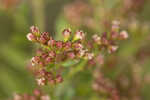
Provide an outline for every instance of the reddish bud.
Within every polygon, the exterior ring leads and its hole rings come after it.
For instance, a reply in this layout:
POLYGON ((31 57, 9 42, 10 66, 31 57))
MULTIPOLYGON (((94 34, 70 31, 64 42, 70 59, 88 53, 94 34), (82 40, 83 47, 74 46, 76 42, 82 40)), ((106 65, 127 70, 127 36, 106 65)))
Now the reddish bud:
POLYGON ((60 49, 63 47, 63 42, 61 41, 57 41, 56 43, 56 47, 60 49))
POLYGON ((51 38, 48 42, 48 46, 49 46, 53 47, 55 44, 55 40, 54 40, 51 38))
POLYGON ((31 26, 30 29, 32 33, 39 33, 39 31, 38 27, 34 26, 31 26))

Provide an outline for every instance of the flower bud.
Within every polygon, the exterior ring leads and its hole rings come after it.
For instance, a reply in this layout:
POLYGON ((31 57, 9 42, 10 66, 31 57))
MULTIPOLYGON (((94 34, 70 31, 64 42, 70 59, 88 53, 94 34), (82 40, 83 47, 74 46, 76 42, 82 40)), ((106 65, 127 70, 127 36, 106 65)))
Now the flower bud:
POLYGON ((39 42, 43 44, 44 44, 48 41, 47 40, 42 34, 39 39, 39 42))
POLYGON ((69 27, 68 29, 64 29, 62 33, 64 37, 64 41, 67 41, 70 37, 71 33, 71 29, 69 27))
POLYGON ((72 43, 68 41, 69 42, 65 42, 63 46, 65 50, 70 50, 72 46, 72 43))
POLYGON ((73 41, 79 40, 83 40, 85 36, 85 33, 82 31, 80 30, 75 33, 75 37, 74 37, 73 41))
POLYGON ((38 56, 34 56, 36 57, 32 57, 31 61, 32 65, 33 66, 38 63, 39 63, 40 59, 40 57, 38 56))
POLYGON ((32 33, 28 33, 27 36, 26 36, 29 41, 35 41, 36 39, 36 38, 32 33))
POLYGON ((63 42, 59 41, 56 42, 56 47, 60 49, 63 47, 63 42))
POLYGON ((38 35, 40 34, 40 32, 38 28, 38 27, 35 26, 31 26, 30 29, 33 34, 38 35))
POLYGON ((48 42, 48 46, 54 47, 53 46, 55 45, 56 41, 51 38, 50 39, 48 42))

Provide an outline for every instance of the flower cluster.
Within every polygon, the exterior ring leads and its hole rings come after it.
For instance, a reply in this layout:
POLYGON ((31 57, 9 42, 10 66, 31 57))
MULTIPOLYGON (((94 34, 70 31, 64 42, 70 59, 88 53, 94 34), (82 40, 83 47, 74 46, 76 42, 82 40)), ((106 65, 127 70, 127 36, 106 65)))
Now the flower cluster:
POLYGON ((83 46, 83 41, 85 37, 85 33, 84 32, 80 30, 76 31, 75 35, 72 37, 71 38, 71 33, 72 33, 70 29, 63 29, 65 30, 61 33, 64 35, 64 41, 58 41, 54 40, 50 35, 49 37, 49 33, 45 32, 41 33, 40 32, 38 28, 34 26, 32 26, 31 29, 31 33, 28 33, 27 36, 28 40, 34 42, 39 43, 41 46, 41 48, 37 50, 36 55, 32 59, 31 58, 32 66, 36 66, 35 70, 36 70, 37 81, 39 85, 44 85, 48 83, 59 83, 63 81, 63 80, 59 72, 58 74, 51 71, 58 69, 57 68, 53 68, 53 66, 57 66, 57 64, 60 68, 62 66, 61 63, 68 60, 73 59, 82 59, 80 58, 88 59, 92 59, 94 56, 95 55, 88 50, 88 49, 83 46), (51 68, 49 71, 48 68, 51 68))
POLYGON ((21 94, 14 94, 14 96, 12 100, 50 100, 50 98, 47 94, 41 93, 43 92, 37 89, 36 88, 33 92, 33 95, 25 94, 19 95, 21 94))
POLYGON ((98 60, 96 59, 98 56, 100 51, 104 49, 107 49, 109 53, 111 53, 117 50, 118 46, 117 45, 117 41, 120 40, 128 38, 128 35, 126 31, 121 31, 119 34, 119 24, 116 20, 115 22, 113 22, 112 28, 110 34, 109 34, 106 32, 105 32, 101 35, 103 36, 93 35, 93 39, 92 39, 89 41, 86 40, 85 34, 83 31, 79 30, 76 31, 74 35, 72 35, 73 31, 72 33, 71 29, 64 29, 62 32, 64 39, 63 41, 53 39, 49 34, 50 33, 46 32, 41 33, 37 27, 33 26, 31 28, 31 33, 28 33, 27 36, 28 40, 36 43, 40 44, 41 48, 38 49, 35 56, 31 59, 32 66, 36 66, 34 67, 37 78, 38 79, 36 79, 39 85, 45 85, 49 83, 52 84, 62 83, 63 79, 59 70, 63 67, 63 63, 67 61, 74 60, 81 61, 79 60, 83 59, 90 61, 98 60))
POLYGON ((110 100, 120 100, 120 95, 119 97, 118 90, 117 89, 109 79, 105 78, 104 77, 102 73, 100 71, 99 73, 97 69, 96 72, 94 74, 94 78, 95 78, 94 82, 92 86, 95 91, 100 91, 98 92, 107 93, 105 94, 109 93, 109 95, 110 97, 109 96, 110 100))
POLYGON ((119 24, 120 26, 120 22, 116 21, 113 21, 111 29, 110 33, 109 31, 110 34, 107 33, 109 32, 105 32, 101 35, 103 36, 98 36, 97 34, 93 35, 93 39, 96 44, 97 44, 99 48, 106 48, 107 49, 109 53, 115 52, 118 48, 117 43, 119 40, 124 40, 128 38, 128 34, 127 31, 123 30, 124 31, 119 31, 119 26, 120 28, 119 24))

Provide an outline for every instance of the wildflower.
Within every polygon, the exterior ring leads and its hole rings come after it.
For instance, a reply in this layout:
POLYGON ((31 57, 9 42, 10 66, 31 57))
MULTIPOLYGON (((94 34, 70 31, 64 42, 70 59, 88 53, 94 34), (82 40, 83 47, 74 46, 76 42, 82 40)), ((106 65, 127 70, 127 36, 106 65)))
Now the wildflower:
MULTIPOLYGON (((39 43, 41 47, 36 53, 36 56, 31 59, 32 65, 34 66, 36 65, 37 67, 35 69, 35 74, 37 78, 36 80, 38 84, 39 85, 54 84, 61 83, 63 80, 62 76, 58 74, 58 69, 59 71, 62 65, 63 68, 63 62, 64 62, 71 59, 72 60, 79 60, 84 58, 91 62, 91 63, 96 64, 95 62, 98 62, 99 64, 103 64, 103 58, 102 56, 97 54, 98 52, 96 51, 100 50, 104 50, 107 49, 109 53, 115 52, 118 48, 118 46, 114 45, 118 39, 118 38, 122 38, 124 39, 128 37, 127 33, 124 31, 119 34, 115 31, 108 32, 104 32, 101 37, 96 34, 92 36, 93 40, 86 41, 84 38, 85 38, 85 35, 83 31, 76 31, 75 35, 72 40, 69 40, 71 34, 71 30, 70 29, 66 29, 62 32, 64 36, 66 39, 65 41, 58 41, 54 40, 51 36, 49 36, 48 32, 43 32, 42 34, 38 35, 35 33, 40 33, 38 28, 36 27, 32 27, 31 30, 32 33, 31 33, 26 37, 31 41, 35 39, 36 40, 35 42, 39 43), (59 65, 56 69, 55 66, 56 64, 60 64, 59 65), (95 48, 94 44, 97 44, 99 45, 95 48), (49 72, 52 71, 52 70, 57 72, 49 72), (106 35, 109 33, 111 33, 110 35, 106 35), (95 43, 92 43, 93 41, 94 39, 94 42, 95 43), (92 58, 97 57, 94 59, 92 58)), ((119 23, 115 22, 113 22, 113 25, 119 25, 119 23)))
POLYGON ((128 34, 127 31, 123 30, 125 31, 121 31, 119 36, 120 36, 121 39, 127 39, 128 38, 128 34))

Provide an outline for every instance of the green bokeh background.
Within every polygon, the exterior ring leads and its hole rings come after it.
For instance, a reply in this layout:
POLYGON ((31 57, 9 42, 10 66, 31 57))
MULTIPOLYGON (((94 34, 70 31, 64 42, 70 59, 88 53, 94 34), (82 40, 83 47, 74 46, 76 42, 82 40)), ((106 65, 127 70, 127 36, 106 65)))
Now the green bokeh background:
MULTIPOLYGON (((65 5, 74 1, 75 0, 20 0, 15 4, 9 5, 6 9, 4 0, 0 0, 0 100, 3 100, 12 96, 13 93, 31 93, 32 90, 37 87, 35 83, 34 79, 31 73, 27 70, 27 66, 29 61, 34 54, 35 46, 30 42, 26 39, 26 35, 29 31, 30 26, 35 25, 39 27, 41 31, 46 31, 48 32, 57 39, 62 39, 61 32, 63 28, 70 27, 74 29, 80 28, 87 32, 90 37, 90 33, 95 33, 99 32, 99 33, 103 31, 103 26, 98 26, 93 30, 83 26, 79 26, 77 27, 72 25, 65 19, 63 10, 65 5)), ((148 74, 150 78, 150 2, 147 0, 145 0, 144 6, 139 11, 135 12, 136 16, 136 23, 134 27, 134 22, 132 25, 123 23, 125 29, 127 29, 129 33, 130 39, 122 43, 121 43, 119 51, 114 55, 121 59, 119 63, 117 63, 117 68, 113 69, 113 72, 109 72, 106 67, 106 75, 112 79, 120 73, 126 73, 125 70, 130 70, 130 67, 136 64, 142 67, 142 73, 141 77, 148 74), (147 57, 142 58, 141 56, 137 57, 136 55, 138 51, 146 52, 147 57)), ((91 89, 91 84, 92 77, 89 70, 74 76, 73 79, 67 80, 61 85, 56 88, 54 87, 44 87, 45 91, 50 92, 55 89, 55 92, 53 93, 55 96, 53 100, 108 100, 104 98, 99 99, 96 93, 91 89)), ((104 6, 107 10, 114 11, 114 16, 111 11, 109 16, 113 16, 109 19, 114 19, 118 17, 121 12, 120 8, 122 0, 104 0, 104 5, 98 5, 98 0, 86 0, 84 1, 96 6, 95 7, 95 10, 97 5, 100 6, 104 6), (110 10, 114 8, 116 10, 110 10)), ((143 98, 142 100, 150 100, 150 86, 147 82, 141 90, 141 94, 143 98)), ((125 20, 125 22, 130 23, 129 18, 133 16, 124 14, 123 16, 125 20)), ((94 18, 100 22, 103 19, 97 18, 98 14, 96 13, 94 18)), ((103 12, 99 12, 99 14, 103 14, 103 12)))

